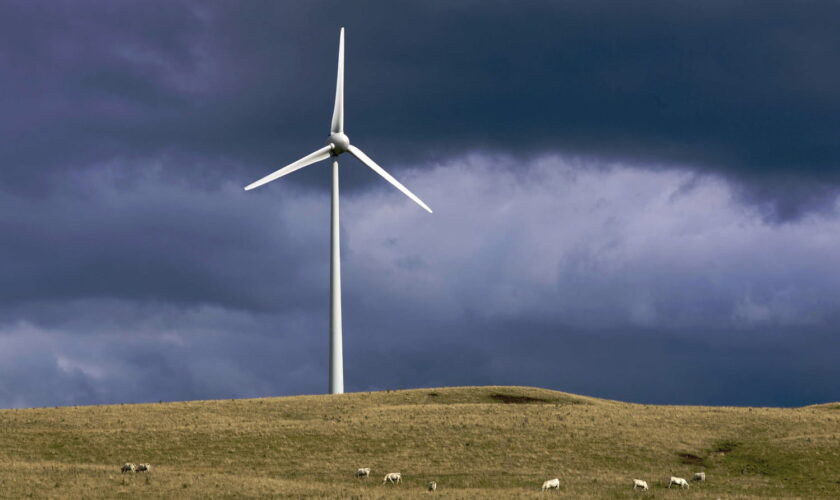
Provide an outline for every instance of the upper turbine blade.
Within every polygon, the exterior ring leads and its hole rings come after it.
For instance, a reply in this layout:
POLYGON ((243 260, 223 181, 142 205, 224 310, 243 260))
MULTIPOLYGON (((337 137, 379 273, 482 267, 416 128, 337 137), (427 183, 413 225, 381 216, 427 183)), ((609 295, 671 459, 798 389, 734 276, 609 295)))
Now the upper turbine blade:
POLYGON ((340 33, 338 64, 335 103, 331 126, 331 133, 343 133, 344 116, 344 29, 342 26, 340 33))
POLYGON ((328 158, 331 154, 332 146, 328 145, 270 174, 243 188, 247 191, 255 188, 272 181, 311 164, 328 158))
POLYGON ((430 213, 433 211, 421 200, 387 172, 370 158, 362 151, 358 148, 352 145, 348 145, 348 150, 350 153, 384 178, 394 186, 419 205, 430 213))

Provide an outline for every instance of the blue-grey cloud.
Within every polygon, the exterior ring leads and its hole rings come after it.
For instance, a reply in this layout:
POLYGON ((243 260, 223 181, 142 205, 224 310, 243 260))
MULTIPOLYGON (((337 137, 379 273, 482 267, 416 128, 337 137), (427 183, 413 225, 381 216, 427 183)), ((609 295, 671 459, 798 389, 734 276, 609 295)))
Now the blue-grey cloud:
MULTIPOLYGON (((722 178, 679 170, 652 170, 619 163, 585 164, 552 154, 523 163, 513 157, 478 154, 420 167, 404 166, 402 178, 436 210, 427 214, 385 183, 342 197, 346 366, 349 391, 450 384, 531 384, 635 401, 746 404, 796 404, 837 399, 833 355, 840 341, 833 335, 838 313, 838 207, 791 224, 769 224, 755 207, 741 203, 733 187, 722 178), (746 381, 744 386, 731 385, 733 375, 746 381)), ((1 287, 0 328, 4 358, 0 405, 11 406, 318 393, 326 386, 328 195, 293 179, 247 194, 236 185, 200 186, 172 182, 153 172, 126 180, 102 167, 82 172, 50 208, 32 197, 3 195, 0 229, 21 236, 4 247, 1 287)), ((312 167, 317 175, 328 175, 326 165, 312 167)))

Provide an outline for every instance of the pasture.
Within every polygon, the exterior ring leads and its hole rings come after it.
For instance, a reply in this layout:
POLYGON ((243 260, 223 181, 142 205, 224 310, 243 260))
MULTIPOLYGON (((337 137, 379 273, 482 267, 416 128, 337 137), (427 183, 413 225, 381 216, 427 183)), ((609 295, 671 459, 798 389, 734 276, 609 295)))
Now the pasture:
POLYGON ((315 396, 103 406, 0 410, 0 497, 11 498, 467 498, 840 498, 840 403, 791 409, 639 405, 598 399, 528 387, 463 387, 315 396), (665 489, 670 475, 688 478, 700 470, 706 472, 706 482, 692 482, 689 490, 665 489), (120 473, 125 462, 150 462, 151 472, 120 473), (381 485, 387 472, 402 472, 401 484, 381 485), (540 492, 543 481, 559 477, 560 490, 540 492), (357 479, 353 475, 360 466, 372 468, 370 479, 357 479), (634 477, 648 481, 650 491, 632 490, 634 477), (424 489, 429 481, 437 481, 438 490, 431 494, 424 489))

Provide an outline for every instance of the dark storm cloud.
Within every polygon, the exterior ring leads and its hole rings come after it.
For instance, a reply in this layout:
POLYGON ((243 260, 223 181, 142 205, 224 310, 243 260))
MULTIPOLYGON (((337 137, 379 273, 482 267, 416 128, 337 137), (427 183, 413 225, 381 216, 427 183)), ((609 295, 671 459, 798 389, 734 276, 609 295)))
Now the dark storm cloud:
MULTIPOLYGON (((212 192, 182 184, 170 184, 151 174, 126 181, 110 180, 107 167, 83 174, 77 183, 86 185, 84 191, 75 191, 68 185, 63 193, 51 195, 48 204, 38 198, 8 195, 0 197, 0 232, 8 237, 0 249, 0 259, 13 264, 0 268, 0 299, 6 304, 39 300, 70 300, 78 298, 117 298, 189 305, 208 303, 257 311, 281 301, 288 306, 307 307, 321 287, 307 288, 300 286, 327 255, 326 233, 318 224, 328 212, 328 197, 298 204, 291 210, 279 209, 264 197, 247 196, 240 186, 227 185, 212 192), (317 247, 285 244, 303 240, 317 247)), ((289 191, 286 203, 300 198, 289 191)))
POLYGON ((837 143, 840 71, 833 61, 840 39, 830 22, 839 11, 836 3, 574 3, 428 2, 420 3, 200 3, 171 1, 37 5, 5 1, 0 11, 0 407, 318 393, 327 386, 328 164, 314 166, 252 193, 241 186, 320 146, 331 112, 339 19, 347 28, 347 124, 349 136, 435 209, 431 217, 352 159, 342 160, 342 235, 347 386, 349 391, 457 384, 529 384, 635 401, 752 404, 800 404, 838 399, 836 357, 840 284, 837 143))
POLYGON ((346 364, 348 377, 354 389, 394 389, 408 387, 435 387, 449 385, 527 385, 557 388, 570 392, 626 401, 654 404, 686 404, 798 406, 837 399, 836 381, 840 371, 833 358, 840 346, 837 335, 810 331, 776 331, 759 342, 743 331, 726 340, 699 330, 683 337, 675 337, 672 333, 623 328, 619 331, 585 331, 562 325, 527 322, 487 323, 472 321, 462 326, 475 334, 470 345, 458 345, 428 332, 417 332, 418 337, 427 337, 426 345, 435 344, 434 352, 398 344, 395 349, 351 346, 346 364), (382 371, 372 372, 368 366, 377 366, 382 371))
POLYGON ((125 309, 137 309, 125 304, 90 301, 76 304, 52 304, 49 309, 74 314, 89 314, 108 318, 108 323, 122 322, 116 330, 113 324, 102 326, 93 321, 76 330, 73 324, 62 324, 59 330, 22 323, 4 326, 0 331, 0 406, 9 407, 144 402, 197 399, 264 396, 277 393, 292 394, 321 392, 321 375, 327 366, 311 354, 324 348, 322 339, 311 336, 295 337, 294 325, 305 331, 313 328, 290 317, 258 322, 219 308, 196 308, 188 311, 154 307, 142 308, 148 317, 126 317, 125 309), (271 336, 259 336, 260 323, 275 326, 271 336), (249 335, 242 335, 236 328, 244 328, 249 335))
POLYGON ((840 12, 836 2, 761 2, 551 2, 516 5, 505 2, 429 2, 411 4, 382 2, 230 3, 164 2, 62 4, 48 10, 26 2, 5 3, 1 19, 4 111, 0 124, 5 139, 0 151, 4 184, 19 183, 34 189, 49 174, 93 161, 176 152, 209 177, 236 177, 240 183, 313 150, 321 143, 332 107, 338 22, 348 27, 347 118, 349 134, 385 164, 443 157, 481 148, 527 156, 550 152, 634 160, 636 164, 685 166, 705 171, 722 172, 744 183, 744 199, 766 204, 768 217, 787 221, 832 202, 840 175, 840 96, 840 70, 834 62, 840 43, 833 21, 840 12), (212 167, 221 159, 229 160, 225 167, 212 167))

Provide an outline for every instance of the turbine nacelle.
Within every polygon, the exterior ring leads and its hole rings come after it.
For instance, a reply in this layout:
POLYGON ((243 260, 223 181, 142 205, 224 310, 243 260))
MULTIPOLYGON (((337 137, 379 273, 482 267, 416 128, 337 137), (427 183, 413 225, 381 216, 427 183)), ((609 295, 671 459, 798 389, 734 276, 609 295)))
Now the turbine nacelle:
POLYGON ((339 132, 334 132, 327 138, 326 145, 331 146, 331 156, 337 156, 342 153, 349 151, 350 143, 348 136, 343 133, 339 132))

